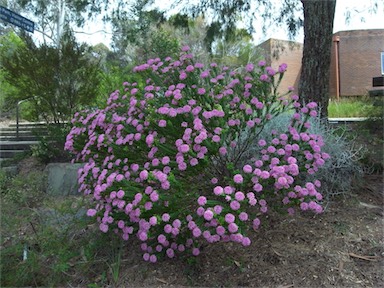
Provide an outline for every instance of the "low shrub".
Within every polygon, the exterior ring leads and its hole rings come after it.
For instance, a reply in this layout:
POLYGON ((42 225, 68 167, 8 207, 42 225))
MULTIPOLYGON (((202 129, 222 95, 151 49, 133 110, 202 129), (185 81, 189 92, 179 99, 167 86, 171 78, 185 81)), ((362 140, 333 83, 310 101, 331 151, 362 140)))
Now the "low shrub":
POLYGON ((1 190, 3 194, 3 191, 6 189, 7 185, 8 181, 9 183, 9 177, 6 172, 2 169, 0 169, 0 192, 1 190))
POLYGON ((286 69, 286 64, 281 64, 276 71, 262 61, 257 65, 249 64, 245 67, 233 70, 212 63, 209 67, 195 61, 186 46, 178 59, 153 59, 134 68, 134 73, 141 75, 143 82, 124 83, 124 90, 112 93, 104 110, 77 112, 72 122, 74 126, 68 135, 65 148, 75 155, 74 161, 86 162, 85 166, 78 171, 80 191, 93 197, 95 206, 86 213, 98 221, 100 230, 105 233, 112 231, 126 240, 134 236, 140 238, 144 261, 156 262, 163 255, 173 258, 177 254, 187 251, 194 256, 199 255, 202 242, 232 241, 249 247, 248 229, 259 229, 264 215, 272 208, 292 215, 297 210, 321 213, 323 196, 319 191, 321 184, 318 179, 307 180, 308 175, 314 175, 330 156, 321 150, 324 142, 321 136, 310 132, 310 117, 317 117, 316 102, 301 106, 298 95, 290 95, 289 88, 286 95, 278 95, 276 91, 286 69), (292 111, 282 131, 265 129, 273 118, 292 111), (269 131, 271 135, 264 135, 262 131, 269 131))
POLYGON ((47 124, 47 131, 42 134, 41 132, 37 134, 38 140, 38 144, 31 146, 32 155, 41 161, 41 162, 46 164, 52 162, 70 162, 71 158, 69 153, 63 149, 65 142, 66 136, 70 130, 70 125, 63 123, 59 124, 53 123, 55 124, 47 124))
MULTIPOLYGON (((354 141, 344 127, 333 127, 324 123, 319 117, 313 117, 309 119, 310 125, 309 132, 313 134, 321 136, 324 142, 324 145, 321 150, 325 152, 330 156, 330 159, 316 171, 316 174, 309 174, 305 175, 305 181, 311 182, 317 179, 321 182, 321 192, 325 200, 329 200, 338 195, 346 195, 351 192, 354 180, 363 176, 365 169, 360 161, 364 158, 365 153, 365 149, 354 141)), ((264 128, 260 135, 261 138, 270 139, 273 131, 277 131, 278 135, 286 130, 286 123, 288 123, 292 113, 284 113, 273 118, 264 128)), ((249 151, 250 154, 257 155, 260 153, 260 149, 255 145, 252 146, 255 148, 249 151)))
MULTIPOLYGON (((357 179, 362 179, 366 169, 361 164, 361 160, 364 156, 365 150, 363 147, 356 143, 354 139, 346 136, 347 131, 344 127, 332 128, 331 126, 323 124, 320 119, 313 119, 313 124, 311 128, 312 133, 321 135, 325 143, 323 151, 330 155, 330 159, 321 167, 320 167, 316 176, 322 182, 322 194, 326 200, 330 200, 335 196, 341 195, 345 196, 351 193, 354 184, 357 179)), ((311 177, 307 179, 311 180, 311 177)))

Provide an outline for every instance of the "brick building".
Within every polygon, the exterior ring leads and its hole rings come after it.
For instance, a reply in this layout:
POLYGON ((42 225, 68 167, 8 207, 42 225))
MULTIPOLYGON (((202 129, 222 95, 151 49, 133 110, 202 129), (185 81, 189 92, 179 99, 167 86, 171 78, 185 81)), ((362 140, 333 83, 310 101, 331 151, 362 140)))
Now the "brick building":
MULTIPOLYGON (((368 95, 368 90, 372 89, 372 78, 381 76, 381 52, 384 52, 384 29, 375 29, 371 30, 361 30, 343 31, 335 33, 333 38, 330 73, 330 96, 335 97, 368 95)), ((278 91, 283 94, 288 86, 294 86, 297 90, 300 74, 303 44, 291 41, 273 39, 269 39, 259 45, 268 64, 275 68, 281 63, 288 63, 288 69, 278 91)))
POLYGON ((289 66, 280 84, 278 91, 281 95, 282 94, 286 93, 289 86, 295 87, 295 91, 297 91, 299 81, 301 65, 302 56, 303 44, 298 42, 281 40, 272 38, 258 45, 262 54, 264 60, 266 60, 267 64, 276 69, 277 69, 280 64, 285 63, 289 66))
POLYGON ((333 38, 332 53, 330 72, 330 97, 345 96, 352 96, 367 95, 368 91, 372 89, 372 81, 373 77, 381 76, 381 52, 384 52, 384 29, 377 29, 373 30, 360 30, 344 31, 335 33, 333 38))

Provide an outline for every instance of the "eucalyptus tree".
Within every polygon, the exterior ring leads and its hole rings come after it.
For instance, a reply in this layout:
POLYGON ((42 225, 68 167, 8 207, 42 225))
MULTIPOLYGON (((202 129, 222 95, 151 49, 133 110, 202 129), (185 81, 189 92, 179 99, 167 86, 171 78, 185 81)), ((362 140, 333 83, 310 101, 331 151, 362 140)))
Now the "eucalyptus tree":
POLYGON ((316 1, 310 0, 301 0, 303 8, 304 19, 303 23, 304 29, 304 40, 302 64, 299 86, 299 94, 305 102, 316 101, 320 107, 321 118, 325 118, 328 116, 329 86, 331 54, 334 18, 335 12, 336 0, 316 1))
POLYGON ((61 39, 68 29, 72 30, 77 27, 83 27, 85 23, 88 19, 91 19, 108 8, 108 1, 100 0, 91 1, 85 0, 57 0, 53 1, 49 0, 8 0, 7 6, 26 15, 36 23, 35 31, 40 34, 44 44, 53 43, 57 48, 61 43, 61 39))
POLYGON ((184 0, 174 0, 175 6, 181 8, 183 12, 193 17, 197 17, 203 14, 208 15, 212 18, 211 26, 208 32, 213 35, 220 33, 224 35, 234 30, 240 19, 245 24, 249 33, 264 32, 271 27, 283 24, 287 26, 290 36, 295 36, 301 27, 304 27, 304 41, 302 65, 302 70, 300 78, 299 94, 305 102, 315 101, 319 103, 321 110, 322 117, 327 117, 327 110, 329 95, 329 74, 330 60, 336 0, 286 0, 279 2, 268 0, 200 0, 192 4, 188 1, 184 0), (262 20, 264 24, 256 29, 255 25, 255 20, 262 20), (275 6, 280 3, 278 10, 275 6))
POLYGON ((107 18, 111 22, 113 31, 112 42, 112 46, 115 52, 117 52, 122 57, 129 50, 130 46, 139 46, 146 47, 147 37, 150 32, 152 26, 156 26, 165 21, 165 19, 162 13, 156 10, 151 10, 147 11, 145 7, 149 4, 147 0, 137 0, 133 3, 129 4, 125 1, 119 1, 116 7, 113 8, 107 18))

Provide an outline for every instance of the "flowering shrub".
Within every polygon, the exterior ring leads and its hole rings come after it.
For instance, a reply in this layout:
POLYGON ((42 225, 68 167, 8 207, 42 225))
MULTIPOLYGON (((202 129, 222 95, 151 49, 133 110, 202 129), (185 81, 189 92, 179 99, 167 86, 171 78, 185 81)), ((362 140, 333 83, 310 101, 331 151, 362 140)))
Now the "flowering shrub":
MULTIPOLYGON (((309 118, 310 126, 308 133, 320 135, 324 142, 324 146, 322 146, 322 151, 327 153, 331 157, 313 174, 309 174, 305 175, 305 182, 311 182, 317 179, 321 181, 321 193, 323 197, 322 203, 323 207, 335 196, 340 195, 345 195, 350 192, 353 184, 353 179, 357 179, 363 175, 363 168, 359 162, 363 155, 362 148, 355 145, 352 141, 348 141, 344 133, 339 134, 342 129, 338 128, 333 128, 329 125, 324 125, 323 120, 318 117, 309 118)), ((243 164, 247 161, 247 157, 253 157, 250 155, 259 155, 262 148, 256 145, 259 138, 265 139, 270 142, 274 137, 273 134, 277 133, 280 134, 285 132, 287 128, 287 124, 290 120, 292 116, 292 112, 288 112, 277 115, 266 124, 263 129, 250 148, 241 160, 243 164)))
POLYGON ((143 83, 124 83, 124 93, 116 90, 109 98, 107 107, 101 110, 76 113, 72 122, 74 126, 68 136, 65 148, 76 155, 74 161, 85 162, 85 166, 78 171, 80 191, 93 196, 96 205, 86 214, 97 219, 101 231, 106 233, 110 230, 121 235, 125 241, 134 236, 140 238, 144 261, 156 262, 161 254, 173 258, 178 253, 186 251, 197 257, 202 242, 235 241, 247 247, 251 242, 247 236, 248 228, 258 229, 261 224, 262 216, 270 209, 284 210, 293 215, 296 209, 320 213, 322 196, 317 190, 321 181, 305 182, 305 174, 313 175, 329 156, 320 150, 324 143, 319 136, 307 132, 310 127, 308 119, 316 116, 316 103, 310 103, 302 108, 297 95, 276 95, 276 89, 287 67, 282 63, 277 72, 262 61, 257 65, 249 64, 243 69, 231 70, 227 67, 219 67, 214 63, 207 67, 193 60, 186 46, 179 59, 154 59, 134 68, 134 72, 142 75, 143 83), (272 132, 272 137, 265 139, 258 137, 267 123, 276 116, 295 109, 284 133, 272 132))

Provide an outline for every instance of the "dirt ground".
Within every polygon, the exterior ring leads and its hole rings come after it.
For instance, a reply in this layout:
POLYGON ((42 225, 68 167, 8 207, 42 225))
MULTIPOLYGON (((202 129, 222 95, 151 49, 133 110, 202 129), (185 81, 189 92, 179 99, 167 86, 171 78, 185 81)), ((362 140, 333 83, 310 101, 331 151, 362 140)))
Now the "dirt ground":
MULTIPOLYGON (((384 230, 383 173, 367 175, 362 179, 356 179, 353 191, 347 197, 335 199, 326 207, 325 213, 318 215, 303 213, 290 217, 273 214, 269 214, 268 226, 256 232, 251 231, 248 236, 252 239, 251 247, 243 247, 234 243, 224 243, 207 245, 199 257, 186 259, 166 259, 154 265, 144 262, 137 243, 133 243, 126 247, 118 280, 114 285, 121 287, 275 287, 283 288, 298 287, 384 287, 384 230)), ((376 139, 382 139, 382 131, 379 131, 375 138, 361 136, 368 148, 375 150, 376 156, 380 154, 376 161, 382 159, 382 141, 372 141, 376 139)))
MULTIPOLYGON (((118 287, 277 287, 281 288, 298 287, 384 287, 383 194, 382 175, 367 175, 362 183, 357 185, 354 193, 349 197, 330 204, 323 215, 315 215, 303 213, 289 218, 277 215, 270 215, 269 227, 249 234, 252 240, 252 246, 245 248, 233 243, 213 244, 205 247, 199 257, 187 258, 165 259, 155 264, 150 264, 142 260, 138 243, 130 243, 125 248, 117 280, 112 280, 112 273, 108 273, 108 282, 118 287)), ((76 285, 81 286, 88 284, 77 278, 76 285)), ((93 283, 97 283, 101 279, 96 276, 93 283)))
MULTIPOLYGON (((188 257, 162 260, 154 265, 143 261, 138 241, 128 242, 124 248, 118 269, 107 271, 106 275, 107 279, 101 279, 101 274, 97 266, 86 275, 74 272, 72 280, 65 286, 70 287, 235 287, 277 287, 281 288, 300 287, 384 287, 384 233, 383 173, 367 175, 362 179, 356 179, 351 195, 331 201, 323 214, 317 215, 302 213, 289 217, 276 214, 269 214, 268 225, 256 232, 250 231, 248 235, 252 241, 251 247, 243 247, 234 243, 207 244, 198 257, 188 257)), ((24 163, 20 173, 25 173, 38 165, 38 163, 24 163)))

